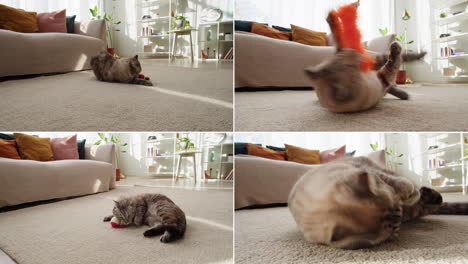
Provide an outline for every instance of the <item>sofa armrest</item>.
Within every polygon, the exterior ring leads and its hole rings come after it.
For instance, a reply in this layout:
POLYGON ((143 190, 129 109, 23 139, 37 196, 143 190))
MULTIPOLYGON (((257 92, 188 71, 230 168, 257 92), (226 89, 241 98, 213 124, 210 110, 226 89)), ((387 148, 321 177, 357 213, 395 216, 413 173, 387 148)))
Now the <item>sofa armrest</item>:
POLYGON ((100 145, 86 146, 85 149, 85 159, 106 162, 112 164, 115 169, 115 148, 114 144, 106 144, 104 145, 100 145))
POLYGON ((88 36, 100 39, 107 43, 106 36, 106 24, 105 20, 100 19, 102 20, 93 20, 86 22, 75 22, 74 29, 76 34, 79 34, 88 36))
POLYGON ((390 45, 395 41, 395 34, 391 34, 379 37, 378 37, 365 42, 366 48, 369 51, 375 52, 381 54, 388 54, 389 52, 390 45))

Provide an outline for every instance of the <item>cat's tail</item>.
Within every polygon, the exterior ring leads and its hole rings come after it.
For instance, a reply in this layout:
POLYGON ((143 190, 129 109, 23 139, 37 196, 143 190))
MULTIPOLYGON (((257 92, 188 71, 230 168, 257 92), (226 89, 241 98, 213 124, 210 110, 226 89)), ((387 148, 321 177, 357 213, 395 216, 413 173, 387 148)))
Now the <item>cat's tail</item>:
MULTIPOLYGON (((422 51, 424 52, 402 52, 401 55, 402 62, 411 62, 419 60, 423 58, 424 58, 427 53, 428 52, 422 51)), ((375 69, 377 70, 381 68, 387 61, 389 57, 387 54, 381 54, 376 56, 376 60, 375 69)))
POLYGON ((447 215, 468 215, 468 203, 448 203, 444 202, 439 209, 435 212, 432 214, 447 215))

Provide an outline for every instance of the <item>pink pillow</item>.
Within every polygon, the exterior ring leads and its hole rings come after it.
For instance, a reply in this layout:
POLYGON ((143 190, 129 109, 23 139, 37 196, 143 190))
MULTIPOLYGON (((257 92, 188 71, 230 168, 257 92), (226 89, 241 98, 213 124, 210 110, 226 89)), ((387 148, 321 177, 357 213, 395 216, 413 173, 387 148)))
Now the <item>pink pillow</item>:
POLYGON ((43 13, 37 14, 37 22, 39 30, 39 32, 54 32, 67 33, 66 24, 66 9, 49 13, 43 13))
POLYGON ((342 157, 346 156, 346 145, 343 145, 343 146, 339 148, 322 151, 320 153, 320 159, 321 163, 327 163, 335 160, 342 157))
POLYGON ((77 135, 73 135, 73 136, 61 138, 50 138, 52 150, 54 155, 54 159, 57 160, 75 159, 79 159, 78 149, 77 144, 77 135))

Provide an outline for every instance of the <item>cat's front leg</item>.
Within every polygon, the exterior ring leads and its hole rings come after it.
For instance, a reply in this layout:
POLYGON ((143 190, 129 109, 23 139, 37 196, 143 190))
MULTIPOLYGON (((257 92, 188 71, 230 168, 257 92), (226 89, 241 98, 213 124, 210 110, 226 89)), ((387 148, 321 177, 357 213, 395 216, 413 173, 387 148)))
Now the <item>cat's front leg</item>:
POLYGON ((113 217, 113 215, 109 215, 109 216, 104 217, 103 221, 106 222, 112 221, 111 220, 113 217))
POLYGON ((399 232, 402 221, 402 215, 403 211, 401 206, 397 206, 389 209, 386 213, 383 218, 383 222, 382 224, 384 232, 385 232, 389 235, 389 239, 393 239, 397 238, 399 234, 397 233, 399 232))
POLYGON ((153 86, 153 83, 151 81, 144 79, 135 78, 133 79, 128 83, 141 85, 148 86, 153 86))
POLYGON ((136 208, 136 213, 134 219, 134 224, 138 226, 143 225, 145 213, 146 213, 146 207, 144 206, 140 206, 136 208))

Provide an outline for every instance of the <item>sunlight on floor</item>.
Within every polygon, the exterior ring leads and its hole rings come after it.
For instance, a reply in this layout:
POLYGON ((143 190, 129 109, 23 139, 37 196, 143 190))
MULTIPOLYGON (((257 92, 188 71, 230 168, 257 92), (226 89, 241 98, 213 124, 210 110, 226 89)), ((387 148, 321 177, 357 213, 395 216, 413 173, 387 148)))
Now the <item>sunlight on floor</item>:
POLYGON ((197 222, 199 223, 208 225, 231 232, 233 231, 233 227, 231 226, 226 225, 218 223, 214 221, 206 219, 189 216, 186 216, 186 218, 190 221, 197 222))

